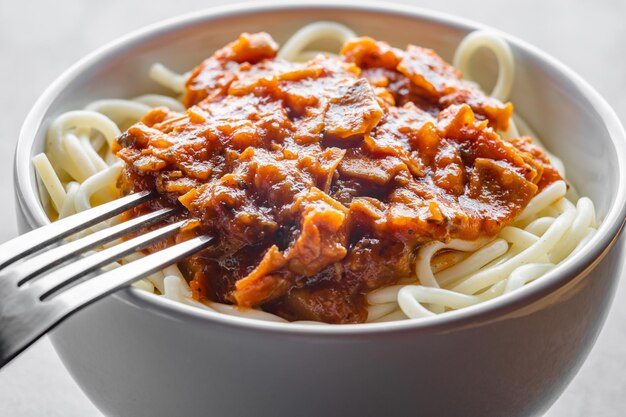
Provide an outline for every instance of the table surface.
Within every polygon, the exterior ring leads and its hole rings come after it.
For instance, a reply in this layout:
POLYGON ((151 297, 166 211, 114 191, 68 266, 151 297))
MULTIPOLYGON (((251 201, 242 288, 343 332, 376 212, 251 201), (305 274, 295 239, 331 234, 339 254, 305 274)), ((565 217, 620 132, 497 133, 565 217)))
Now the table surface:
MULTIPOLYGON (((79 0, 64 0, 32 2, 1 0, 0 6, 0 125, 3 129, 0 144, 0 190, 6 193, 0 208, 0 243, 16 236, 12 190, 12 156, 20 127, 32 104, 50 82, 75 61, 96 48, 132 30, 169 17, 223 3, 215 0, 154 0, 150 2, 111 0, 104 2, 87 2, 79 0)), ((470 18, 511 33, 541 48, 569 65, 600 91, 623 120, 626 113, 626 63, 623 46, 626 42, 626 26, 623 21, 626 11, 626 2, 606 0, 591 2, 559 0, 529 0, 522 2, 507 2, 496 0, 477 2, 454 0, 421 0, 418 5, 470 18)), ((48 339, 44 338, 11 364, 0 371, 0 416, 32 417, 37 416, 81 417, 102 416, 89 401, 69 375, 56 355, 48 339)), ((606 324, 593 350, 575 379, 548 413, 548 417, 609 417, 626 415, 626 285, 621 285, 606 324)))

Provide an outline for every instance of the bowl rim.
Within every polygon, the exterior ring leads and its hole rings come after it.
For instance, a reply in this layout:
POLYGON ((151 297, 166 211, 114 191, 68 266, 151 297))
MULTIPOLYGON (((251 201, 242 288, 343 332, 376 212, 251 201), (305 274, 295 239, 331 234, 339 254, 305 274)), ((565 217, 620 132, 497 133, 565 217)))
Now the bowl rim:
POLYGON ((230 17, 273 11, 340 10, 355 10, 388 14, 423 20, 468 31, 480 29, 489 29, 559 72, 576 85, 598 113, 607 130, 617 152, 618 170, 618 183, 615 199, 596 233, 583 251, 547 273, 540 279, 515 291, 469 307, 430 317, 389 322, 336 325, 275 322, 228 315, 191 306, 131 287, 117 292, 113 297, 154 314, 175 316, 179 319, 214 323, 246 330, 303 335, 325 335, 332 336, 368 334, 401 331, 422 332, 445 331, 452 328, 472 326, 485 320, 490 321, 528 305, 594 268, 608 252, 618 238, 626 218, 626 134, 615 112, 599 93, 570 68, 538 48, 499 30, 464 18, 415 6, 366 0, 308 0, 297 2, 278 0, 270 4, 244 3, 210 8, 185 14, 149 25, 113 40, 84 57, 62 73, 39 97, 26 117, 19 134, 14 161, 14 183, 17 202, 30 227, 39 227, 49 222, 40 204, 37 192, 31 186, 34 173, 31 162, 31 153, 37 131, 44 120, 43 116, 52 102, 77 75, 98 61, 159 34, 173 32, 194 24, 230 17))

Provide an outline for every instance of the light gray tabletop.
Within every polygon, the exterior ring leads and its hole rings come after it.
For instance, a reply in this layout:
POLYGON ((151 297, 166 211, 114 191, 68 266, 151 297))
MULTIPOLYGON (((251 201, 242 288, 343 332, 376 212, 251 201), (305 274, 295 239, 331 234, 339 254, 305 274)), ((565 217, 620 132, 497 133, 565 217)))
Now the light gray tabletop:
MULTIPOLYGON (((76 60, 105 43, 132 30, 169 17, 226 2, 213 0, 157 0, 147 1, 111 0, 100 2, 76 0, 34 1, 0 0, 0 189, 4 194, 0 207, 0 243, 16 235, 12 190, 12 156, 19 129, 25 116, 36 99, 49 83, 76 60)), ((569 65, 600 91, 624 121, 626 113, 626 24, 626 2, 618 0, 603 0, 591 2, 559 0, 530 0, 514 2, 499 1, 423 0, 414 2, 422 6, 463 16, 508 32, 536 45, 569 65)), ((45 338, 0 372, 0 416, 13 417, 80 417, 101 416, 73 381, 57 357, 49 341, 45 338)), ((614 417, 626 415, 626 286, 622 283, 606 324, 591 354, 570 386, 549 412, 548 417, 614 417)))

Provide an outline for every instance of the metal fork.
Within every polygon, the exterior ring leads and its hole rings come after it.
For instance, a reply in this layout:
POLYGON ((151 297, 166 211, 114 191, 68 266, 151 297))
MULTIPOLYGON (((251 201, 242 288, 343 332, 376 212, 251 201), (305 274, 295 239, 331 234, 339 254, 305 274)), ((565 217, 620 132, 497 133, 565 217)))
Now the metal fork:
POLYGON ((210 245, 212 238, 208 236, 199 236, 183 242, 103 273, 100 268, 175 234, 185 221, 175 222, 93 253, 92 250, 173 215, 177 209, 162 209, 104 229, 67 243, 63 239, 155 198, 155 193, 142 192, 127 196, 29 232, 0 246, 0 369, 7 363, 51 329, 73 313, 111 293, 184 258, 210 245), (101 272, 90 278, 96 270, 101 272), (81 283, 75 281, 86 277, 81 283))

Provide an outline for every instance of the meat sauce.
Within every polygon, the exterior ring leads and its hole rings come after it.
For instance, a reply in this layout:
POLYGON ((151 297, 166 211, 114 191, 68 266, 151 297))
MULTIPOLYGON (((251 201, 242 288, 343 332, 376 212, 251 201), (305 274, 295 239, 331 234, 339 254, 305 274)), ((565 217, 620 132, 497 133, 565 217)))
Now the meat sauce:
POLYGON ((152 110, 117 139, 113 150, 125 163, 119 183, 122 195, 155 188, 160 199, 125 214, 130 218, 159 207, 182 206, 178 218, 189 219, 181 232, 152 251, 202 233, 215 237, 217 244, 187 259, 181 266, 188 278, 195 298, 235 304, 243 308, 259 307, 290 320, 313 320, 331 323, 358 323, 367 320, 366 293, 412 275, 416 248, 428 241, 457 238, 471 240, 492 236, 513 220, 541 188, 561 178, 543 153, 525 137, 506 142, 495 132, 507 129, 513 105, 501 103, 461 79, 461 74, 431 50, 409 45, 404 51, 366 37, 346 42, 339 57, 321 55, 305 63, 287 62, 276 57, 278 46, 267 33, 244 34, 199 65, 189 77, 183 102, 188 109, 181 114, 162 107, 152 110))

